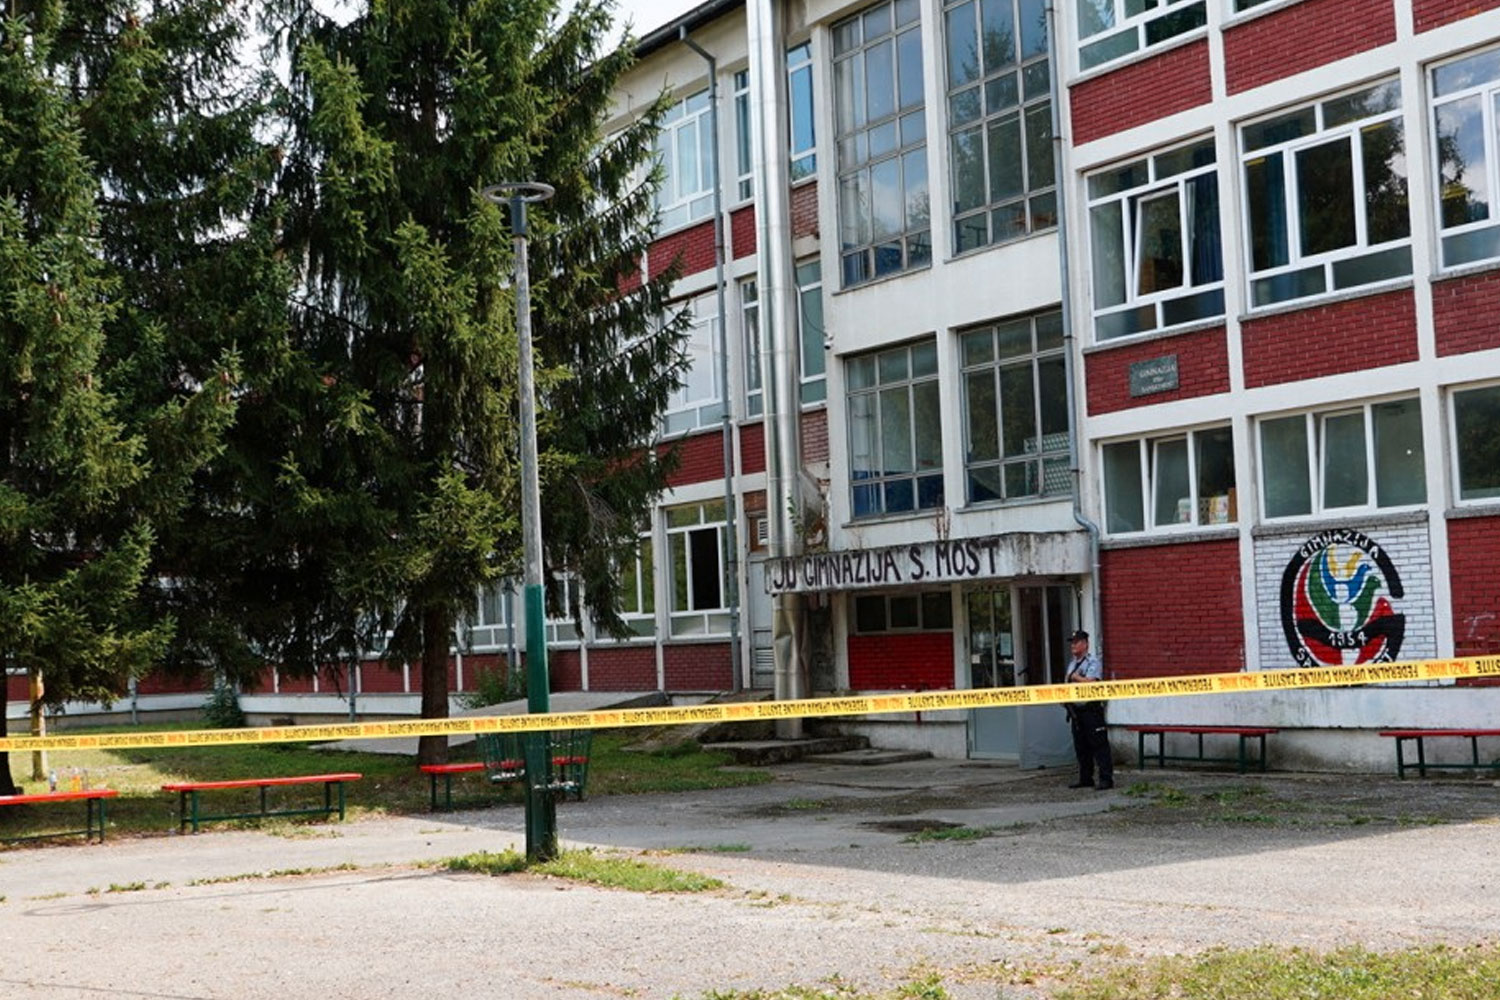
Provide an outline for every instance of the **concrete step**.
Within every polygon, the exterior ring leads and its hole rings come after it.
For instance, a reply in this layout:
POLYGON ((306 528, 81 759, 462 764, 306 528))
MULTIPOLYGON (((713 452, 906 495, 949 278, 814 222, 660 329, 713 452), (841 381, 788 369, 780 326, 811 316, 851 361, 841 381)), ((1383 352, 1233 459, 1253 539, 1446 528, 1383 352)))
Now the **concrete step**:
POLYGON ((705 748, 729 752, 736 764, 758 766, 804 760, 811 755, 834 754, 866 749, 869 745, 867 737, 850 735, 808 738, 797 740, 755 740, 714 743, 705 748))
POLYGON ((802 758, 804 762, 846 765, 865 765, 869 766, 902 763, 930 759, 933 755, 927 750, 902 750, 871 748, 863 748, 841 752, 812 754, 802 758))

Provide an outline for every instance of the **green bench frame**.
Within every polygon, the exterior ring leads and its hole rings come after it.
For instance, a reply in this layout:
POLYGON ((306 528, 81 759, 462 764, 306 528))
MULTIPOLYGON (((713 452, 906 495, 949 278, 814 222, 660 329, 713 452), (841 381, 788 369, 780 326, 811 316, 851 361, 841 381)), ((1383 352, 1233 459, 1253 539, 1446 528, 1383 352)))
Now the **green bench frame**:
POLYGON ((44 804, 67 801, 85 801, 86 827, 81 830, 71 830, 52 833, 3 838, 5 842, 16 842, 49 839, 57 837, 83 834, 86 843, 92 840, 96 829, 99 843, 103 844, 107 819, 106 800, 118 796, 117 790, 100 788, 75 791, 59 791, 9 796, 0 796, 0 806, 44 804), (97 826, 95 820, 97 814, 97 826))
POLYGON ((179 830, 184 831, 190 825, 194 833, 198 832, 200 824, 216 821, 277 816, 320 815, 329 816, 336 810, 341 821, 345 818, 345 784, 363 778, 360 773, 339 773, 271 778, 169 783, 161 786, 163 791, 176 792, 179 797, 179 830), (252 813, 203 814, 200 810, 199 795, 203 790, 234 789, 259 788, 259 811, 252 813), (281 809, 268 809, 267 790, 272 787, 323 783, 324 793, 322 806, 281 809), (336 785, 337 801, 335 806, 333 792, 336 785))
POLYGON ((1415 768, 1421 777, 1426 777, 1427 769, 1500 770, 1500 762, 1480 763, 1477 742, 1480 737, 1500 737, 1500 729, 1458 729, 1396 729, 1379 731, 1380 736, 1394 739, 1396 743, 1398 777, 1404 779, 1407 770, 1415 768), (1471 744, 1471 761, 1466 763, 1433 763, 1426 761, 1424 741, 1433 737, 1447 737, 1468 738, 1471 744), (1407 763, 1404 756, 1404 745, 1407 740, 1415 740, 1417 751, 1417 763, 1407 763))
POLYGON ((1245 773, 1250 762, 1254 760, 1260 772, 1266 771, 1266 736, 1279 732, 1277 728, 1259 727, 1163 725, 1126 726, 1128 731, 1135 732, 1138 738, 1138 766, 1144 769, 1148 760, 1155 760, 1160 768, 1168 761, 1181 762, 1191 761, 1215 763, 1236 763, 1239 773, 1245 773), (1210 757, 1205 755, 1203 737, 1207 735, 1234 735, 1238 737, 1238 752, 1236 757, 1210 757), (1197 735, 1197 756, 1166 754, 1164 748, 1165 737, 1167 733, 1197 735), (1145 737, 1153 734, 1157 737, 1156 754, 1146 754, 1145 737), (1259 743, 1257 757, 1251 758, 1247 751, 1247 741, 1256 738, 1259 743))

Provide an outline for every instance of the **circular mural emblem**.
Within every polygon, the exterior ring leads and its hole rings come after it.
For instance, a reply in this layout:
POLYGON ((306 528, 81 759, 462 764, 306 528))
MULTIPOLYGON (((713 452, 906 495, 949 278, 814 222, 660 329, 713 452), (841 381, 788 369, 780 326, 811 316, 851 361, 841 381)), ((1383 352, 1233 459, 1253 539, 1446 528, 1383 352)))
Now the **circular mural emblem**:
POLYGON ((1307 540, 1288 563, 1281 580, 1280 609, 1283 628, 1292 656, 1301 667, 1394 661, 1397 657, 1404 637, 1405 615, 1396 611, 1392 603, 1404 596, 1399 574, 1385 550, 1363 533, 1349 529, 1323 531, 1307 540))

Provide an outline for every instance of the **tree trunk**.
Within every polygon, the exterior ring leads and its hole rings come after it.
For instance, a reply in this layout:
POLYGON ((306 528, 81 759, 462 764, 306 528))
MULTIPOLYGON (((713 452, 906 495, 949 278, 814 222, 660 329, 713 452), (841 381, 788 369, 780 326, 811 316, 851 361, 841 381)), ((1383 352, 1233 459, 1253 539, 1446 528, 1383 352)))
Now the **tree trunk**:
MULTIPOLYGON (((423 613, 423 648, 421 678, 421 718, 426 719, 448 718, 448 668, 450 639, 452 622, 446 611, 440 607, 429 607, 423 613)), ((448 738, 444 735, 420 736, 418 752, 419 763, 446 763, 448 759, 448 738)))
MULTIPOLYGON (((0 795, 12 795, 20 793, 20 789, 12 778, 8 751, 0 751, 0 795)), ((0 738, 7 735, 7 725, 4 700, 0 698, 0 738)), ((4 678, 0 678, 1 683, 4 678)))

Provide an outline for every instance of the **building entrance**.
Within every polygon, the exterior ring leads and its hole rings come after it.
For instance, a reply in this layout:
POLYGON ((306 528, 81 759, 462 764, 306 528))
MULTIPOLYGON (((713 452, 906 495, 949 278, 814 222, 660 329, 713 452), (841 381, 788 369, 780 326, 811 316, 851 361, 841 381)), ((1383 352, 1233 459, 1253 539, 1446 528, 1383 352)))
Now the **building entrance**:
MULTIPOLYGON (((972 688, 1061 683, 1066 661, 1065 637, 1078 620, 1072 585, 1018 586, 971 591, 966 595, 967 627, 967 658, 972 688)), ((970 713, 969 748, 971 757, 1015 760, 1022 768, 1065 764, 1073 760, 1071 737, 1062 707, 1047 705, 977 709, 970 713)))

